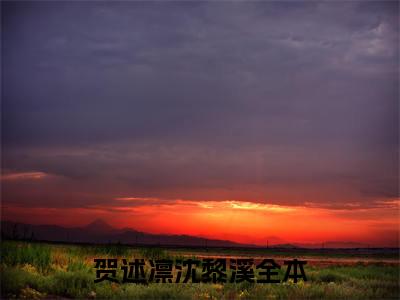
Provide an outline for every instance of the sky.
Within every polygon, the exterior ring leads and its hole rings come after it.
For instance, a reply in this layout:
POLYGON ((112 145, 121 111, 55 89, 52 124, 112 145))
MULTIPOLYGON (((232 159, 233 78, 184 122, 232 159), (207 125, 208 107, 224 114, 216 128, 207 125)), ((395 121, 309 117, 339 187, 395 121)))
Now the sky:
POLYGON ((397 1, 341 2, 261 2, 256 1, 218 2, 209 1, 185 2, 22 2, 2 2, 2 178, 2 219, 35 224, 56 224, 66 226, 82 226, 100 217, 118 228, 128 227, 152 233, 186 234, 259 244, 288 242, 317 243, 325 241, 350 241, 382 246, 397 246, 399 242, 399 162, 398 158, 399 128, 399 5, 397 1))

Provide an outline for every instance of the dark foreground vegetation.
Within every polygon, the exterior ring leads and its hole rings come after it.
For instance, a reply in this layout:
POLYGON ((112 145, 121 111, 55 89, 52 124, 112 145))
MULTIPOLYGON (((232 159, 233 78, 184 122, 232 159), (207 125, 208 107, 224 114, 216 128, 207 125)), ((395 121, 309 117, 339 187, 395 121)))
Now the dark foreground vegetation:
MULTIPOLYGON (((175 260, 187 257, 201 257, 205 254, 210 255, 202 250, 196 251, 192 249, 186 251, 173 249, 147 248, 137 248, 118 245, 95 246, 37 243, 18 241, 2 241, 1 246, 1 298, 51 299, 55 298, 142 299, 399 299, 399 266, 396 255, 390 260, 384 256, 381 262, 375 254, 373 261, 352 255, 343 258, 333 254, 331 264, 324 263, 330 258, 329 254, 315 256, 321 258, 321 264, 317 259, 305 266, 308 281, 295 283, 291 281, 277 284, 252 284, 247 282, 219 284, 205 283, 150 283, 146 285, 128 283, 122 284, 108 282, 94 283, 95 275, 93 258, 137 258, 154 259, 167 258, 175 260)), ((291 253, 277 252, 256 253, 268 259, 276 256, 292 258, 300 256, 291 253)), ((229 257, 235 256, 234 249, 225 252, 218 251, 218 255, 229 257)))

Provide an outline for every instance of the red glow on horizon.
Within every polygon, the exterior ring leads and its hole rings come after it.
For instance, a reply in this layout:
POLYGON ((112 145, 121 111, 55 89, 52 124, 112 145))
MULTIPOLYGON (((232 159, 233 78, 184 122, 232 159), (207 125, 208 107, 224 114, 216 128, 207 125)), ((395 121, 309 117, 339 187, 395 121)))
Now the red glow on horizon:
POLYGON ((13 206, 3 206, 3 215, 9 219, 24 223, 43 224, 43 220, 48 224, 56 224, 64 226, 83 226, 98 218, 102 218, 116 228, 132 228, 144 232, 166 234, 181 234, 246 243, 265 245, 268 241, 270 245, 286 243, 321 243, 327 241, 358 242, 372 245, 398 247, 399 222, 397 213, 393 208, 345 209, 329 209, 308 207, 275 205, 238 201, 191 201, 179 200, 157 203, 157 199, 152 199, 155 203, 149 204, 129 205, 131 201, 137 201, 136 197, 118 202, 120 206, 95 206, 87 208, 29 208, 13 206))

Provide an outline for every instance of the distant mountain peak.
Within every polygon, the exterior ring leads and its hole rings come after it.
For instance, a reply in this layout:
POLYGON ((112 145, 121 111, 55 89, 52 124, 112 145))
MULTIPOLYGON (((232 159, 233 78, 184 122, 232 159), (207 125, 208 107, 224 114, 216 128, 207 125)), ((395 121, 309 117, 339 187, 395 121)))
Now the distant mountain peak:
POLYGON ((109 224, 105 221, 99 218, 97 219, 85 226, 84 229, 91 231, 91 232, 106 233, 114 230, 114 228, 109 224))

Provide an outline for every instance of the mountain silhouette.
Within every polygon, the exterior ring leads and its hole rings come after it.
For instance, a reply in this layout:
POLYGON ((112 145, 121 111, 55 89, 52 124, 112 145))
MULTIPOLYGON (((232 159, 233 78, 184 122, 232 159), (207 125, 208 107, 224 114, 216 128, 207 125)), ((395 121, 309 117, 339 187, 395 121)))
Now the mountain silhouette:
POLYGON ((209 239, 186 235, 170 235, 146 233, 130 229, 118 229, 114 228, 106 222, 100 219, 96 220, 83 227, 68 228, 56 225, 35 225, 19 223, 7 221, 2 221, 1 232, 3 238, 18 239, 29 239, 41 241, 67 242, 78 243, 119 243, 133 245, 157 245, 215 247, 253 247, 256 245, 242 244, 226 240, 209 239))
MULTIPOLYGON (((177 246, 212 247, 234 247, 255 248, 266 247, 252 244, 242 244, 227 240, 210 239, 186 235, 177 235, 155 234, 142 232, 129 228, 118 229, 113 227, 105 221, 101 219, 97 219, 85 226, 69 228, 56 225, 35 225, 5 221, 1 221, 1 235, 3 239, 17 239, 56 242, 104 244, 109 243, 119 243, 129 245, 148 245, 177 246)), ((328 241, 323 243, 282 243, 270 245, 270 248, 283 249, 340 249, 370 248, 366 244, 344 241, 328 241)), ((277 241, 280 238, 274 237, 277 241)))
POLYGON ((102 219, 97 219, 95 220, 84 227, 83 228, 84 230, 89 231, 93 233, 109 233, 115 231, 115 228, 114 228, 102 219))

